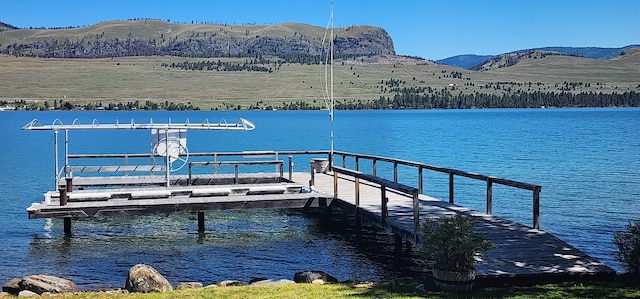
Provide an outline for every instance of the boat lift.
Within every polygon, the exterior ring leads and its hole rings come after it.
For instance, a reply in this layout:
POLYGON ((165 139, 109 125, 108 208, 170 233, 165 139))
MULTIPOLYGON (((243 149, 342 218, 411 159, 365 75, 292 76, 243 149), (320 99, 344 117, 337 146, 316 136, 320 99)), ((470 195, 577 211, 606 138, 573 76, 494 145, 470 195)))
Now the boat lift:
POLYGON ((127 123, 121 123, 116 119, 115 123, 99 123, 95 118, 90 124, 82 124, 77 118, 70 124, 64 124, 60 119, 56 119, 49 125, 42 124, 38 119, 34 119, 21 128, 24 130, 49 130, 54 132, 54 156, 55 185, 56 189, 64 171, 64 179, 70 179, 73 175, 73 169, 69 164, 69 141, 68 134, 70 130, 150 130, 152 139, 151 146, 151 156, 163 157, 165 162, 164 168, 166 180, 166 186, 170 187, 170 173, 180 170, 187 164, 189 156, 186 135, 187 130, 217 130, 240 131, 249 131, 254 129, 255 125, 246 119, 240 118, 235 123, 228 123, 224 118, 215 124, 206 119, 201 123, 190 123, 188 119, 183 123, 172 123, 170 118, 167 123, 154 123, 152 118, 148 123, 137 123, 133 118, 127 123), (64 168, 59 168, 59 154, 58 135, 59 131, 64 131, 64 168))

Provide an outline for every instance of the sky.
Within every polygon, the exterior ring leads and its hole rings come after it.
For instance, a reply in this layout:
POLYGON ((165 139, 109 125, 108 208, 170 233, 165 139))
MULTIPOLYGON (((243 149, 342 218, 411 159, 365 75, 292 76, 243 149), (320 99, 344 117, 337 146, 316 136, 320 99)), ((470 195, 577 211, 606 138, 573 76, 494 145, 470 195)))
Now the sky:
MULTIPOLYGON (((422 57, 427 59, 436 60, 463 54, 494 55, 526 49, 555 46, 586 47, 621 47, 640 44, 640 0, 454 0, 398 0, 388 1, 366 0, 334 0, 334 28, 355 25, 370 25, 384 28, 390 35, 394 42, 396 54, 422 57)), ((86 26, 105 21, 146 18, 188 23, 254 24, 261 25, 289 22, 298 22, 324 27, 328 24, 331 8, 331 0, 171 0, 122 0, 90 1, 66 0, 50 1, 34 0, 28 1, 0 0, 0 21, 20 28, 86 26)))

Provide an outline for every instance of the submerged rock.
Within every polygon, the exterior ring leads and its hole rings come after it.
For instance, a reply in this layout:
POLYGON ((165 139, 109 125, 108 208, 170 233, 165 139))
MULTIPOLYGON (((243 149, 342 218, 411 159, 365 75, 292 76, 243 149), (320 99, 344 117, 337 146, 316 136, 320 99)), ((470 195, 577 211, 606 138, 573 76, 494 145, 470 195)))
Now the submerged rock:
POLYGON ((146 293, 153 292, 163 292, 173 290, 171 284, 156 270, 150 266, 142 264, 137 264, 130 269, 127 276, 125 288, 130 292, 146 293))

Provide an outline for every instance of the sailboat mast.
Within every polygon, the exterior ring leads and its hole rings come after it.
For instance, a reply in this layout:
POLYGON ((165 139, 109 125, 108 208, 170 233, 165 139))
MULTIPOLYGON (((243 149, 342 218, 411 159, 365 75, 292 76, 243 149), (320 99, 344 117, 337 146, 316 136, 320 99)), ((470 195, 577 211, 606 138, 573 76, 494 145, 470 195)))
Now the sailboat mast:
POLYGON ((331 29, 330 38, 330 108, 329 106, 330 114, 330 143, 331 141, 330 158, 331 162, 333 162, 334 152, 334 134, 333 130, 334 110, 334 65, 334 26, 333 22, 334 14, 334 1, 332 0, 331 3, 330 28, 331 29))

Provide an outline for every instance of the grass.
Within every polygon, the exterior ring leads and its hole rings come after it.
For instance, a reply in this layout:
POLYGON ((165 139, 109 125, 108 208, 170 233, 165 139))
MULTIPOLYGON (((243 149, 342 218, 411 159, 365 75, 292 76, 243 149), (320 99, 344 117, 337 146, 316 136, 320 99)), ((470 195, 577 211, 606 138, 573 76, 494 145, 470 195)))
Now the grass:
MULTIPOLYGON (((38 102, 62 100, 77 104, 98 103, 102 104, 139 101, 190 103, 202 109, 226 109, 239 106, 246 108, 252 105, 262 107, 269 105, 279 108, 284 103, 301 101, 323 109, 322 67, 318 65, 284 64, 279 67, 272 65, 274 72, 254 72, 192 71, 163 67, 163 63, 210 60, 215 62, 219 58, 143 57, 130 57, 107 59, 43 59, 0 56, 0 100, 11 102, 18 100, 38 102)), ((404 87, 421 87, 428 86, 437 91, 445 89, 454 94, 472 94, 478 92, 500 95, 520 89, 525 92, 542 91, 560 92, 563 82, 583 82, 591 85, 578 87, 572 92, 621 93, 628 91, 640 91, 640 55, 625 55, 619 59, 606 61, 593 60, 576 57, 551 55, 544 58, 525 60, 514 66, 478 72, 426 62, 418 65, 396 63, 392 60, 386 64, 366 64, 357 59, 336 63, 334 71, 334 92, 336 100, 351 101, 372 101, 384 97, 395 96, 380 82, 392 79, 405 81, 404 87), (450 77, 452 72, 462 73, 462 79, 450 77), (494 88, 497 83, 503 84, 501 89, 494 88)), ((247 59, 241 58, 234 60, 243 64, 247 59)))
POLYGON ((123 298, 127 299, 148 298, 285 298, 636 298, 640 297, 640 286, 637 282, 637 277, 620 277, 614 281, 604 282, 580 283, 554 284, 525 287, 511 287, 489 288, 478 290, 468 293, 459 294, 436 291, 430 291, 430 286, 427 282, 427 291, 420 291, 416 289, 417 283, 403 285, 392 288, 390 283, 366 284, 328 284, 324 285, 306 284, 294 284, 274 286, 247 286, 221 287, 177 290, 164 293, 138 294, 108 294, 103 292, 87 293, 60 296, 56 298, 123 298))

